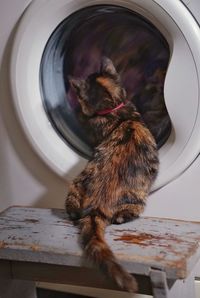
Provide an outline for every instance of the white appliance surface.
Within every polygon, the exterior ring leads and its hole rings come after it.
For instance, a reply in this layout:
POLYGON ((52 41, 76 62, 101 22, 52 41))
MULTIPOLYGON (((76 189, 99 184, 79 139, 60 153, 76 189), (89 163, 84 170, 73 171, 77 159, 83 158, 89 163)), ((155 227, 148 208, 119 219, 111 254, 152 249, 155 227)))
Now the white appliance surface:
POLYGON ((32 149, 29 143, 24 136, 22 130, 16 117, 12 102, 9 85, 9 78, 10 56, 11 46, 14 39, 16 25, 30 1, 31 0, 20 0, 16 1, 8 0, 0 0, 0 27, 2 28, 0 34, 0 61, 1 65, 0 74, 1 78, 0 97, 0 163, 1 167, 0 174, 0 209, 2 210, 11 205, 28 205, 48 207, 63 207, 64 203, 64 198, 66 194, 66 182, 53 173, 38 157, 32 149))
MULTIPOLYGON (((193 220, 200 221, 200 211, 199 213, 200 202, 199 198, 200 188, 199 180, 198 178, 200 174, 200 155, 194 161, 190 167, 176 179, 158 191, 151 194, 149 198, 148 204, 146 209, 144 215, 153 216, 159 216, 172 218, 176 218, 188 220, 193 220)), ((196 20, 196 21, 200 23, 200 0, 185 0, 181 2, 184 2, 192 13, 196 20)))
MULTIPOLYGON (((60 177, 49 167, 42 161, 27 139, 22 128, 13 104, 10 87, 10 75, 9 71, 10 67, 10 55, 15 33, 16 25, 23 13, 26 7, 30 4, 31 0, 0 0, 0 76, 0 211, 11 205, 21 205, 47 207, 63 208, 67 189, 67 184, 66 180, 60 177)), ((168 184, 150 195, 144 215, 162 217, 183 219, 196 221, 200 221, 200 184, 199 180, 200 174, 200 157, 196 157, 192 164, 181 174, 178 177, 168 184)), ((186 1, 183 0, 200 23, 200 0, 186 1)), ((179 106, 174 105, 174 109, 179 109, 179 106)), ((103 294, 102 297, 107 297, 103 294)))

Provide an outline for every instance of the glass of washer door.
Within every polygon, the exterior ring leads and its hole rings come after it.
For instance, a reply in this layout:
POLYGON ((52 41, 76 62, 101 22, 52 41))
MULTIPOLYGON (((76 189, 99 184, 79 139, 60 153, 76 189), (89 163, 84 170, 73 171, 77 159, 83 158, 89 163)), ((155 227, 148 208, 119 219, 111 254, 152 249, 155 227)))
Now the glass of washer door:
POLYGON ((86 120, 82 117, 76 96, 69 85, 68 76, 85 78, 90 74, 99 70, 100 66, 101 57, 104 56, 111 58, 121 76, 121 81, 127 92, 127 99, 134 101, 144 120, 155 137, 159 149, 165 143, 171 132, 171 122, 165 105, 163 92, 165 76, 169 62, 170 54, 169 47, 165 39, 158 30, 146 19, 126 8, 110 5, 99 5, 85 8, 74 13, 65 19, 53 32, 46 45, 41 62, 40 73, 41 92, 45 109, 48 116, 53 126, 66 143, 84 157, 89 158, 92 156, 93 148, 93 141, 91 137, 91 133, 86 120))

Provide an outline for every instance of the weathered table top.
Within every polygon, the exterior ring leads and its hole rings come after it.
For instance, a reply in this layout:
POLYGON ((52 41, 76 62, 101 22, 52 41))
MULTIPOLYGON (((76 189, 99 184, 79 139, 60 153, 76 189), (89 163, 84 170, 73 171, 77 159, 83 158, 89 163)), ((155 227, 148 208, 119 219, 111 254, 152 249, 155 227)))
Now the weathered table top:
MULTIPOLYGON (((139 274, 148 275, 150 268, 157 268, 165 271, 168 279, 181 279, 185 278, 194 266, 200 256, 200 223, 156 218, 142 217, 133 222, 121 225, 113 225, 108 227, 106 233, 106 239, 113 250, 118 260, 129 272, 139 274)), ((87 267, 92 265, 84 260, 78 240, 79 233, 78 228, 73 226, 67 219, 63 210, 16 207, 11 207, 0 214, 0 260, 9 260, 35 262, 39 263, 87 267)))

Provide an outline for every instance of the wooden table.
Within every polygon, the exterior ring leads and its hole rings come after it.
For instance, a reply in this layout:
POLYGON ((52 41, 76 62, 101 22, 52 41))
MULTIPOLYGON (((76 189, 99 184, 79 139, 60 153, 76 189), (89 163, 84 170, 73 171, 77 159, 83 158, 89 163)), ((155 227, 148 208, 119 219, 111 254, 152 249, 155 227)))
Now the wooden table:
MULTIPOLYGON (((79 232, 67 219, 63 210, 16 207, 11 207, 0 214, 0 298, 35 298, 34 281, 45 281, 55 283, 63 283, 81 286, 109 289, 118 289, 115 285, 96 268, 85 260, 78 242, 79 232)), ((193 270, 200 256, 200 223, 157 218, 142 217, 132 222, 121 225, 113 225, 108 227, 106 233, 106 239, 113 250, 119 262, 131 273, 135 275, 138 281, 140 293, 151 294, 156 298, 195 298, 193 270)))

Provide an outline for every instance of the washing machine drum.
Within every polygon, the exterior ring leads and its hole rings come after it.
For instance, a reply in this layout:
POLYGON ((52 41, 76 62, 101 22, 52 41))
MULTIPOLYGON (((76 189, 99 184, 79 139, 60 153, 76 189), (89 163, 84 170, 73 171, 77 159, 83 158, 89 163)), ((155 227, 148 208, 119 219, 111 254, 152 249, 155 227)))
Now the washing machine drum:
POLYGON ((86 0, 74 1, 64 0, 60 1, 50 0, 46 2, 34 0, 24 14, 19 24, 14 42, 11 59, 11 85, 13 101, 23 128, 32 145, 43 160, 57 173, 62 177, 72 179, 84 166, 88 158, 92 157, 93 147, 90 131, 86 121, 81 117, 80 108, 75 95, 69 86, 68 75, 84 78, 99 69, 102 56, 107 56, 111 58, 120 74, 122 83, 127 91, 127 97, 135 103, 143 118, 157 141, 160 158, 160 171, 153 190, 158 189, 178 176, 187 169, 197 156, 200 149, 199 79, 200 75, 200 28, 190 13, 181 1, 168 0, 152 1, 130 0, 123 3, 117 0, 104 3, 100 1, 92 1, 86 0))

